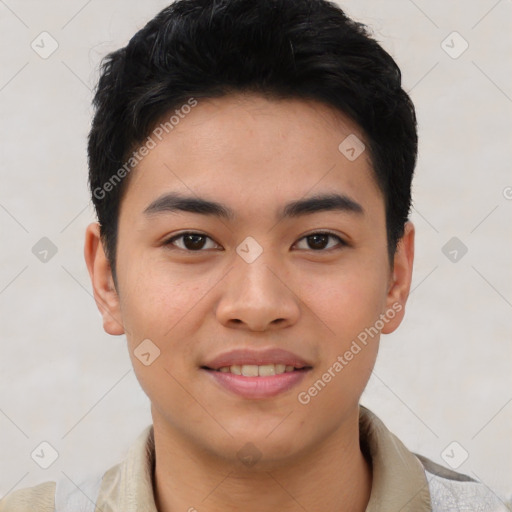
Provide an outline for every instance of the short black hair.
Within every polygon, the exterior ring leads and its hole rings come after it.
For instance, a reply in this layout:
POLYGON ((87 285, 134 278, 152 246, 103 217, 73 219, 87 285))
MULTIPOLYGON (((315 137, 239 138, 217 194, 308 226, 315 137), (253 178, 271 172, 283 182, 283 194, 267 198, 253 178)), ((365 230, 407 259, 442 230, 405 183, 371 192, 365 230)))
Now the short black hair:
POLYGON ((388 254, 391 264, 411 208, 411 184, 417 157, 417 126, 414 105, 401 85, 401 72, 394 60, 371 35, 366 26, 349 18, 337 4, 324 0, 177 0, 159 13, 131 38, 126 46, 107 55, 102 62, 100 76, 93 101, 95 112, 88 140, 89 184, 100 227, 101 237, 115 278, 116 249, 119 209, 129 170, 127 163, 136 164, 133 151, 142 144, 165 114, 190 102, 191 98, 213 98, 241 92, 256 93, 272 99, 293 99, 316 100, 336 109, 351 119, 363 130, 375 177, 385 201, 388 254))

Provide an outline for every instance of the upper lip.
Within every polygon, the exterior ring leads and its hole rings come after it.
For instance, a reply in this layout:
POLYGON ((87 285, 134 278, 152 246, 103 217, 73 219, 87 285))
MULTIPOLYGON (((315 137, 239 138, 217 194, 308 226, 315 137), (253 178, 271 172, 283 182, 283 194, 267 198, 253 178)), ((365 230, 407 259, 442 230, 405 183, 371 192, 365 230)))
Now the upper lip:
POLYGON ((217 370, 223 367, 228 367, 234 365, 254 365, 277 364, 282 364, 299 368, 312 367, 309 363, 302 358, 295 354, 286 350, 278 348, 264 349, 266 350, 238 349, 223 353, 212 359, 206 362, 203 366, 213 370, 217 370))

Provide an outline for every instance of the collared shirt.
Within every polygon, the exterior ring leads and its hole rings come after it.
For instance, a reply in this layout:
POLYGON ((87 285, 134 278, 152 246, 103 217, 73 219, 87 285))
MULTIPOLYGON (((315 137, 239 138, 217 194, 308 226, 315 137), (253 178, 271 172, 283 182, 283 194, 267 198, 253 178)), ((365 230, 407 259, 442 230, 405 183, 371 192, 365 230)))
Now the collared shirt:
MULTIPOLYGON (((371 493, 366 512, 506 512, 510 510, 499 497, 484 485, 463 474, 452 471, 422 456, 410 452, 400 440, 388 430, 382 421, 366 407, 360 405, 360 446, 365 455, 371 462, 373 475, 371 493)), ((125 459, 101 474, 88 476, 79 482, 73 483, 64 479, 57 482, 46 482, 39 485, 14 491, 0 501, 0 512, 98 512, 158 512, 155 503, 153 489, 153 479, 155 463, 155 450, 153 425, 149 425, 142 432, 131 447, 125 459)))

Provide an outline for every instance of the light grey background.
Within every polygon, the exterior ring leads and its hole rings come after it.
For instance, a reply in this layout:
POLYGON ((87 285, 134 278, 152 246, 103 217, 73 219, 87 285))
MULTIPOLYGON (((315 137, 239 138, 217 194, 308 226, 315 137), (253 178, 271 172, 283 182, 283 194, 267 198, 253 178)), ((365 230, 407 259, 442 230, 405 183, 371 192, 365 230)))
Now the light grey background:
MULTIPOLYGON (((409 448, 447 466, 441 455, 453 440, 460 444, 447 451, 454 461, 468 451, 468 458, 457 470, 482 480, 501 495, 512 496, 512 360, 511 353, 512 313, 511 151, 512 75, 512 1, 353 0, 340 2, 354 18, 370 24, 376 37, 395 58, 403 71, 404 86, 416 104, 419 122, 420 154, 414 184, 414 220, 417 230, 414 282, 405 320, 397 332, 383 337, 376 370, 362 399, 409 448), (454 236, 469 249, 453 263, 441 249, 454 236), (465 42, 470 46, 456 59, 465 42)), ((63 473, 76 482, 81 474, 106 469, 119 461, 140 431, 151 422, 148 399, 141 390, 131 368, 124 337, 111 337, 103 332, 83 258, 83 236, 86 225, 95 218, 87 193, 86 139, 92 112, 90 102, 100 57, 126 43, 132 34, 169 2, 164 1, 108 0, 0 0, 1 55, 0 60, 0 223, 2 247, 0 254, 0 496, 19 488, 62 477, 63 473), (44 471, 29 456, 45 440, 59 452, 58 460, 44 471), (48 237, 59 251, 44 264, 31 251, 42 237, 48 237), (45 60, 30 47, 33 41, 49 50, 50 39, 41 44, 41 31, 49 32, 60 46, 45 60)))

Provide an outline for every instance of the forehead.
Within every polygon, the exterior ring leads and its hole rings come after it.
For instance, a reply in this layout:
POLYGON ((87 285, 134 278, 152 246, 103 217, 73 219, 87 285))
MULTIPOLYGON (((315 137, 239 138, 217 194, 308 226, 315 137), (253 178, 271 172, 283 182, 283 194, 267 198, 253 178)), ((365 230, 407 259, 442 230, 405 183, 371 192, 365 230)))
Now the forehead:
POLYGON ((369 153, 365 148, 363 132, 354 122, 335 109, 316 101, 296 99, 274 100, 255 95, 240 94, 220 98, 198 99, 195 107, 175 110, 163 116, 150 135, 152 148, 133 171, 123 200, 142 213, 152 201, 165 192, 174 191, 188 196, 195 195, 215 199, 228 196, 235 212, 249 209, 257 202, 263 209, 286 202, 292 197, 299 198, 309 194, 337 192, 358 201, 366 201, 373 195, 376 200, 382 199, 373 172, 369 153))

